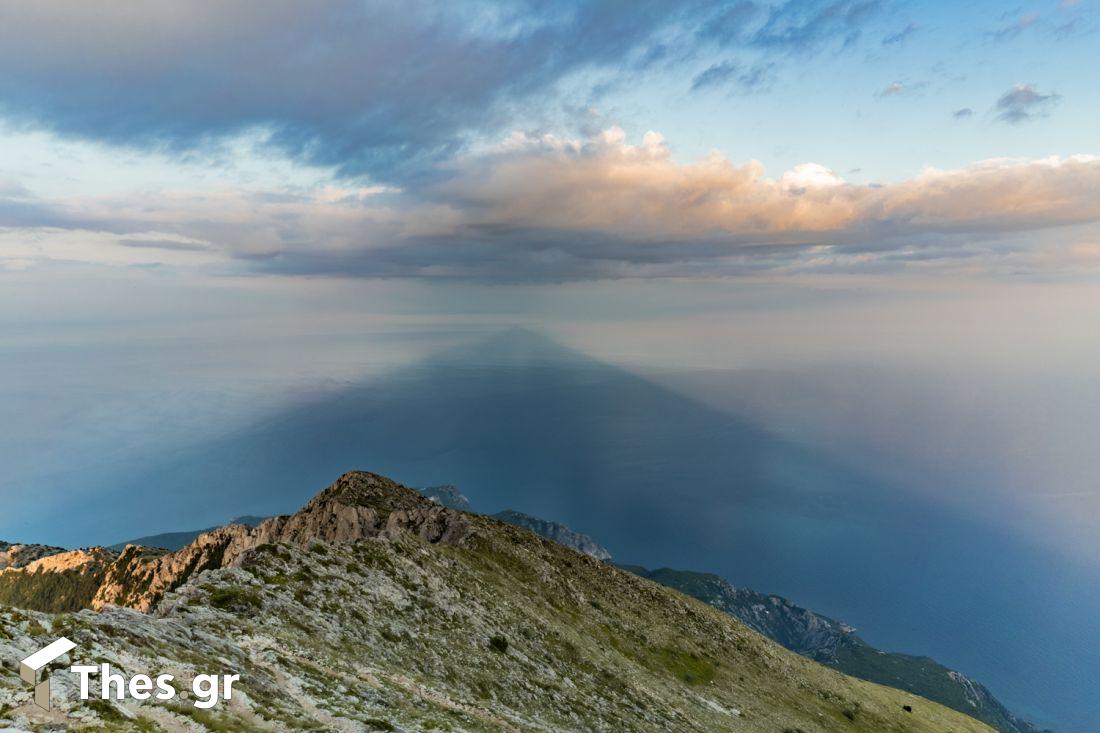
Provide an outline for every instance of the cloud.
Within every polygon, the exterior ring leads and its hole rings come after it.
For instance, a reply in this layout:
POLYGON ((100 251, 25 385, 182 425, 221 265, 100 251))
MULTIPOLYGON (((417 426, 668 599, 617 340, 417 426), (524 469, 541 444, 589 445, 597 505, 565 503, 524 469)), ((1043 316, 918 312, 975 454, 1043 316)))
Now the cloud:
POLYGON ((789 0, 771 9, 763 25, 753 33, 751 40, 757 46, 782 49, 793 52, 813 51, 830 42, 839 39, 844 46, 850 46, 859 38, 864 26, 883 7, 878 0, 830 0, 814 2, 806 2, 802 0, 789 0))
POLYGON ((918 32, 920 27, 916 22, 909 22, 904 28, 882 39, 882 45, 895 45, 900 44, 906 41, 918 32))
POLYGON ((1028 13, 997 29, 990 34, 995 40, 1000 41, 1009 40, 1015 38, 1025 31, 1035 26, 1041 16, 1035 13, 1028 13))
MULTIPOLYGON (((183 5, 159 0, 126 7, 67 0, 0 4, 0 118, 18 126, 101 144, 179 154, 212 149, 249 134, 295 162, 334 169, 342 177, 366 176, 377 182, 412 185, 455 156, 576 92, 596 97, 650 69, 699 65, 703 54, 733 47, 753 54, 752 61, 724 79, 745 92, 768 88, 780 58, 853 45, 882 4, 877 0, 789 0, 772 4, 742 0, 726 2, 643 0, 625 4, 612 0, 512 0, 506 3, 365 3, 355 0, 303 3, 292 0, 196 0, 183 5)), ((724 72, 719 62, 700 74, 700 89, 724 72)))
POLYGON ((315 165, 333 166, 346 176, 368 173, 380 180, 410 179, 454 155, 472 135, 494 130, 507 119, 513 107, 544 93, 565 76, 586 69, 618 66, 623 59, 650 48, 658 31, 697 16, 699 9, 651 0, 632 3, 627 13, 613 3, 570 2, 551 5, 523 1, 495 7, 411 2, 398 5, 339 0, 304 4, 290 0, 199 0, 182 5, 158 1, 123 7, 67 0, 43 0, 32 4, 0 4, 0 113, 13 121, 92 141, 134 147, 189 151, 253 129, 266 130, 270 144, 291 157, 315 165))
POLYGON ((1100 158, 1084 156, 1027 161, 996 159, 953 170, 929 169, 896 184, 852 183, 824 164, 805 163, 771 178, 757 160, 737 163, 716 152, 690 164, 676 161, 663 137, 652 131, 634 143, 617 127, 583 138, 515 133, 489 149, 456 157, 425 186, 403 190, 330 185, 301 190, 208 189, 73 196, 54 201, 21 198, 0 211, 0 255, 23 268, 45 260, 73 260, 117 265, 190 267, 212 272, 319 276, 538 281, 628 277, 713 276, 804 270, 843 272, 938 266, 965 261, 974 269, 1019 233, 1100 222, 1100 158))
POLYGON ((0 178, 0 201, 7 199, 22 199, 27 198, 31 195, 29 190, 23 185, 16 181, 3 178, 0 178))
POLYGON ((587 140, 518 136, 496 154, 462 160, 452 181, 431 191, 435 201, 462 207, 466 225, 612 232, 635 241, 653 241, 720 235, 739 239, 784 239, 788 236, 836 232, 848 237, 862 231, 943 230, 1045 226, 1100 218, 1100 204, 1088 192, 1100 181, 1100 158, 1079 157, 1028 162, 993 160, 954 171, 929 170, 905 182, 882 185, 852 185, 817 163, 798 166, 777 179, 767 178, 759 161, 738 165, 716 153, 689 165, 676 163, 663 137, 650 131, 639 144, 630 144, 621 130, 613 128, 587 140))
POLYGON ((1061 98, 1059 94, 1041 94, 1034 84, 1022 84, 1016 85, 1002 95, 995 104, 996 119, 1011 124, 1016 124, 1042 117, 1048 116, 1051 107, 1055 105, 1061 98))
POLYGON ((962 120, 967 119, 973 116, 973 110, 968 107, 962 107, 964 108, 957 109, 952 113, 952 117, 956 120, 962 120))
POLYGON ((0 270, 25 270, 49 262, 72 262, 131 267, 160 267, 189 268, 229 262, 232 257, 230 253, 198 245, 192 246, 159 232, 135 232, 135 236, 148 239, 121 239, 109 232, 93 229, 58 227, 35 227, 31 228, 0 228, 0 270), (135 242, 147 243, 135 246, 135 242))
POLYGON ((213 249, 208 243, 176 238, 157 237, 157 238, 138 239, 124 238, 117 240, 117 244, 121 246, 140 249, 156 249, 172 251, 194 252, 209 251, 213 249))
POLYGON ((757 64, 747 69, 731 61, 725 61, 710 66, 692 79, 691 91, 697 91, 713 88, 730 88, 746 92, 760 91, 770 86, 774 79, 774 66, 770 64, 757 64))
POLYGON ((765 11, 763 7, 755 2, 740 1, 720 10, 705 22, 698 31, 699 37, 703 39, 716 40, 724 43, 737 42, 742 42, 755 23, 765 11))
POLYGON ((888 85, 877 93, 876 96, 881 97, 887 97, 913 93, 921 90, 927 87, 927 82, 922 81, 911 83, 904 83, 899 81, 895 81, 888 85))
POLYGON ((789 0, 772 5, 744 0, 740 0, 724 6, 700 23, 697 36, 700 40, 714 42, 722 46, 745 46, 785 53, 802 54, 815 52, 839 41, 841 46, 851 45, 858 39, 865 25, 882 7, 880 0, 789 0))

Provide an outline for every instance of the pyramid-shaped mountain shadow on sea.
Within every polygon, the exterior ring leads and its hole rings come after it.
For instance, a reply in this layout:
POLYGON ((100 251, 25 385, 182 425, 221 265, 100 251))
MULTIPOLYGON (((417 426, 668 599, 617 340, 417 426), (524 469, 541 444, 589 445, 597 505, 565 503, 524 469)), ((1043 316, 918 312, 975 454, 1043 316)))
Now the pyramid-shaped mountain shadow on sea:
MULTIPOLYGON (((1086 597, 1057 610, 1057 625, 1043 595, 1058 596, 1077 569, 978 522, 876 482, 745 421, 530 332, 511 331, 442 352, 422 362, 273 413, 228 437, 150 457, 140 466, 120 466, 114 474, 94 477, 95 504, 65 506, 63 510, 105 515, 95 525, 105 541, 150 532, 149 517, 163 518, 165 529, 204 525, 233 514, 274 514, 293 510, 307 497, 303 492, 353 467, 367 467, 411 485, 457 484, 483 512, 517 507, 533 515, 553 518, 597 538, 622 562, 712 570, 740 584, 770 589, 864 628, 875 645, 925 653, 983 680, 1017 712, 1043 719, 1028 707, 1030 686, 1008 671, 1048 656, 1051 645, 1100 650, 1100 633, 1087 621, 1100 604, 1086 597), (1030 600, 1005 602, 1023 581, 1031 584, 1030 600), (996 623, 972 624, 975 615, 996 618, 996 623), (1064 571, 1054 580, 1049 569, 1056 564, 1064 571), (1090 647, 1079 634, 1098 636, 1090 647)), ((1057 692, 1084 693, 1076 676, 1057 685, 1057 692)))
MULTIPOLYGON (((582 531, 595 531, 629 548, 633 536, 657 543, 676 526, 696 537, 736 529, 750 513, 759 530, 784 534, 782 526, 793 516, 809 530, 826 532, 842 523, 847 533, 888 518, 903 496, 883 497, 881 487, 741 420, 531 332, 515 329, 463 346, 447 349, 420 363, 271 414, 227 437, 149 457, 142 465, 119 466, 112 477, 81 477, 99 483, 96 501, 114 504, 99 524, 110 538, 148 531, 151 504, 171 529, 235 514, 270 514, 292 510, 303 499, 302 486, 315 486, 350 466, 373 466, 414 486, 456 482, 486 511, 521 506, 536 515, 561 517, 582 531), (208 506, 207 517, 195 517, 195 507, 208 506), (110 522, 129 525, 111 532, 110 522)), ((926 511, 918 502, 908 502, 906 513, 926 511)))

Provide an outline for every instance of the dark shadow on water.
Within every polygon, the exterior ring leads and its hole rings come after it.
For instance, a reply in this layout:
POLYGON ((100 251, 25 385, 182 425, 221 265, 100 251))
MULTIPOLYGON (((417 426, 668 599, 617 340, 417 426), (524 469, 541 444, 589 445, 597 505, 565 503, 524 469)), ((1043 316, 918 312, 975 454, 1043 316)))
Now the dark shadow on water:
POLYGON ((297 405, 223 439, 174 451, 92 478, 95 502, 70 502, 64 511, 108 517, 94 524, 89 540, 106 541, 160 529, 151 520, 172 528, 203 526, 228 515, 290 512, 345 470, 363 467, 412 485, 456 483, 482 512, 511 508, 564 522, 606 545, 620 561, 718 572, 739 584, 786 595, 801 604, 860 626, 865 638, 881 647, 931 655, 984 681, 1015 711, 1066 731, 1100 730, 1100 707, 1093 691, 1100 678, 1100 635, 1092 621, 1100 611, 1093 577, 1084 569, 978 522, 886 487, 737 418, 528 332, 509 332, 373 380, 297 405))

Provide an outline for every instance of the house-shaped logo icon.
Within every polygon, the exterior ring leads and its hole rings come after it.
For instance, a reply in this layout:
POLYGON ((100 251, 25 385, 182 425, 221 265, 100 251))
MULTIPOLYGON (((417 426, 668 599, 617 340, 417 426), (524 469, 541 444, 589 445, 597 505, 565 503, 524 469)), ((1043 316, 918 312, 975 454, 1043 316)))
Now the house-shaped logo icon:
POLYGON ((50 687, 49 677, 40 681, 41 671, 50 663, 75 648, 76 644, 67 638, 62 637, 24 659, 20 662, 20 675, 25 682, 34 685, 34 701, 36 705, 45 710, 51 710, 50 687))

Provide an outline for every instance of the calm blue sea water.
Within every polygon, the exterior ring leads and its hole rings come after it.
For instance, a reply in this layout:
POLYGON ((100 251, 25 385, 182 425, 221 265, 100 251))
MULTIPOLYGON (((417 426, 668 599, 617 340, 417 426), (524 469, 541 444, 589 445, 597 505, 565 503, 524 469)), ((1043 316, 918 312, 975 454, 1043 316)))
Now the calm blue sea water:
POLYGON ((512 508, 565 522, 607 545, 619 561, 718 572, 737 584, 784 595, 808 607, 855 624, 867 640, 883 648, 931 656, 986 683, 1014 711, 1064 733, 1100 731, 1100 627, 1100 586, 1095 571, 976 521, 868 479, 753 425, 614 368, 568 360, 537 362, 508 358, 496 364, 454 356, 401 371, 259 418, 246 428, 210 441, 149 450, 144 456, 76 475, 61 469, 44 479, 43 497, 70 485, 66 500, 43 507, 42 521, 59 508, 88 518, 86 542, 110 543, 147 531, 203 526, 236 514, 290 512, 345 470, 360 468, 385 473, 409 484, 456 483, 484 512, 512 508), (151 513, 163 523, 149 528, 151 513))

